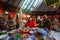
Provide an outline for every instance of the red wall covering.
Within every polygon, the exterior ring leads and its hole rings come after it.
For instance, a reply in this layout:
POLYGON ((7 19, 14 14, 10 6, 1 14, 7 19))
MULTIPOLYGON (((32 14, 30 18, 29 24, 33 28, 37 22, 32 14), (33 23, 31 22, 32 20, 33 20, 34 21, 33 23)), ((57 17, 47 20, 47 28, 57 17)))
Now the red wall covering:
POLYGON ((58 19, 59 21, 59 17, 60 15, 52 15, 54 16, 51 15, 47 17, 49 18, 53 18, 54 17, 58 19))
POLYGON ((0 13, 3 14, 5 13, 5 10, 0 10, 0 13))
POLYGON ((11 18, 14 18, 16 15, 17 14, 13 12, 9 12, 9 13, 11 16, 11 18))
MULTIPOLYGON (((7 13, 10 14, 12 18, 14 18, 16 14, 17 13, 11 12, 7 13)), ((0 10, 0 13, 3 14, 5 13, 5 10, 0 10)))

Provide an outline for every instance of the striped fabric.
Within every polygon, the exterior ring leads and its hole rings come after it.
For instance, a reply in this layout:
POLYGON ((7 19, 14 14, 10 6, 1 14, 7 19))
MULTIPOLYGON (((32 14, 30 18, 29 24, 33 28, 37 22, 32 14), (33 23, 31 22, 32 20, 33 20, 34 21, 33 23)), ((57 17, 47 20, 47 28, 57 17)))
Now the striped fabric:
POLYGON ((39 6, 43 1, 44 0, 24 0, 23 5, 22 3, 21 9, 23 9, 23 11, 28 12, 33 10, 33 8, 35 8, 39 6))

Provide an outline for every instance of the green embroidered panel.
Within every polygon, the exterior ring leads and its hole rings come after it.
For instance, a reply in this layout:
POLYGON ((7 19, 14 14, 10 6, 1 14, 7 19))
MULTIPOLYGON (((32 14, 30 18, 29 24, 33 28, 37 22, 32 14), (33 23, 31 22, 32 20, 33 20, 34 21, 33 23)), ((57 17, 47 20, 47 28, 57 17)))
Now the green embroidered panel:
POLYGON ((56 3, 59 3, 59 0, 45 0, 45 1, 47 5, 47 6, 52 5, 56 3))

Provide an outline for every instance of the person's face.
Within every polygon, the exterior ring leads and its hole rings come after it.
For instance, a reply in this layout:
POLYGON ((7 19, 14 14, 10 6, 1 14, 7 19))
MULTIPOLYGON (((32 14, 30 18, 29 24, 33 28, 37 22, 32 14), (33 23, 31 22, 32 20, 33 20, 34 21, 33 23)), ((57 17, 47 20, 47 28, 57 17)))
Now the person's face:
POLYGON ((29 19, 32 20, 32 18, 29 19))
POLYGON ((44 16, 47 20, 47 15, 45 15, 44 16))

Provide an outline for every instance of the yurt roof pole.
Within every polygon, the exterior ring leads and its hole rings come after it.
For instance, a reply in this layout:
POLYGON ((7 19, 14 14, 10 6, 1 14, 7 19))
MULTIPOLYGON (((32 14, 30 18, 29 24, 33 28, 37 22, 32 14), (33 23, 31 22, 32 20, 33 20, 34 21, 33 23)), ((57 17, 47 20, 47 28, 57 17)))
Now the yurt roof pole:
POLYGON ((16 7, 18 7, 18 5, 19 5, 21 0, 19 0, 19 1, 16 7))

